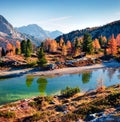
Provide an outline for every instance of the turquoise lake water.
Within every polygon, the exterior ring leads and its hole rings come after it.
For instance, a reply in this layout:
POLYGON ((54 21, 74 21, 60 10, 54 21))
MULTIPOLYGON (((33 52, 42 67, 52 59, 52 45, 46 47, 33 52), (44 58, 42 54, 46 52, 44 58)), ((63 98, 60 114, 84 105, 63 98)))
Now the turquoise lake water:
POLYGON ((93 89, 95 89, 99 84, 100 79, 104 81, 103 83, 105 86, 109 86, 120 83, 120 69, 97 69, 99 70, 94 70, 76 74, 72 74, 59 76, 55 77, 48 78, 36 77, 29 76, 29 77, 25 75, 23 76, 6 79, 0 79, 0 105, 3 104, 18 100, 28 98, 35 96, 42 95, 50 95, 57 94, 63 89, 67 86, 74 87, 78 86, 79 87, 81 91, 87 91, 93 89))

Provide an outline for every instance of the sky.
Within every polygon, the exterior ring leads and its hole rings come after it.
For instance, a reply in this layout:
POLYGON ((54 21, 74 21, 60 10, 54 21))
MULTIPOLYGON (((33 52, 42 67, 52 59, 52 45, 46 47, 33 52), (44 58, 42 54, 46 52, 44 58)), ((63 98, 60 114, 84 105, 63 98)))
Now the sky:
POLYGON ((0 15, 2 15, 15 27, 25 26, 29 24, 37 24, 44 29, 49 31, 58 30, 62 31, 63 33, 67 33, 72 31, 74 30, 78 30, 83 29, 89 27, 101 26, 108 23, 116 20, 120 20, 120 0, 0 0, 0 15))

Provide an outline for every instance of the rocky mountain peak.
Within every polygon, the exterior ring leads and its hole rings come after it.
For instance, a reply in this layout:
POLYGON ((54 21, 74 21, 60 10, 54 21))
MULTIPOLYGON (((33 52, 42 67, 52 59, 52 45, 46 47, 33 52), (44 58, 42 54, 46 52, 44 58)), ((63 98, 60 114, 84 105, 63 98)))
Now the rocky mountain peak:
POLYGON ((13 34, 14 32, 13 26, 1 15, 0 16, 0 32, 2 32, 8 34, 13 34))

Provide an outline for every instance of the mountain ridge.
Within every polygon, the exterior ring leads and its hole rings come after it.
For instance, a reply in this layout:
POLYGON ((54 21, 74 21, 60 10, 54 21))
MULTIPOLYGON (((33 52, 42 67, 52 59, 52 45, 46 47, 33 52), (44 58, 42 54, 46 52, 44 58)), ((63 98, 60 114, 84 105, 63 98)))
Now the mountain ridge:
POLYGON ((16 27, 15 30, 21 33, 23 33, 31 35, 42 40, 46 39, 47 38, 52 38, 53 39, 63 34, 63 33, 57 30, 53 31, 44 30, 43 28, 36 24, 30 24, 26 26, 16 27))
POLYGON ((93 39, 98 38, 101 36, 105 36, 109 39, 113 33, 115 37, 120 33, 120 20, 116 20, 118 21, 114 21, 106 24, 102 26, 87 28, 79 30, 72 31, 66 34, 64 34, 56 38, 57 41, 59 41, 61 37, 62 38, 66 41, 65 42, 68 40, 70 40, 72 42, 75 40, 73 39, 77 37, 81 37, 83 36, 85 32, 87 32, 91 34, 93 39))

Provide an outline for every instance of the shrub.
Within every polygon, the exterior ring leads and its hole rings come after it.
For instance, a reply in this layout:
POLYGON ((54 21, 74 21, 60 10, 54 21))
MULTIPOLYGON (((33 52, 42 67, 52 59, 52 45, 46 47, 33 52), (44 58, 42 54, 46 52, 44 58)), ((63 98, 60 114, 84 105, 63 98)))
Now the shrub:
POLYGON ((81 91, 80 90, 79 87, 72 88, 68 87, 67 87, 63 90, 61 90, 61 95, 64 97, 71 97, 77 93, 81 91))
POLYGON ((28 62, 28 65, 31 67, 33 67, 37 65, 37 61, 31 61, 33 62, 28 62))
POLYGON ((38 112, 34 114, 33 115, 31 119, 31 121, 36 121, 40 120, 41 115, 40 112, 38 112))
POLYGON ((78 121, 79 117, 78 114, 72 113, 67 113, 69 114, 65 114, 62 118, 63 121, 69 122, 74 121, 78 121))
POLYGON ((0 112, 0 117, 10 118, 14 118, 15 116, 15 112, 12 112, 8 111, 4 113, 0 112))
POLYGON ((46 96, 45 99, 45 101, 49 103, 53 101, 53 97, 51 96, 46 96))

